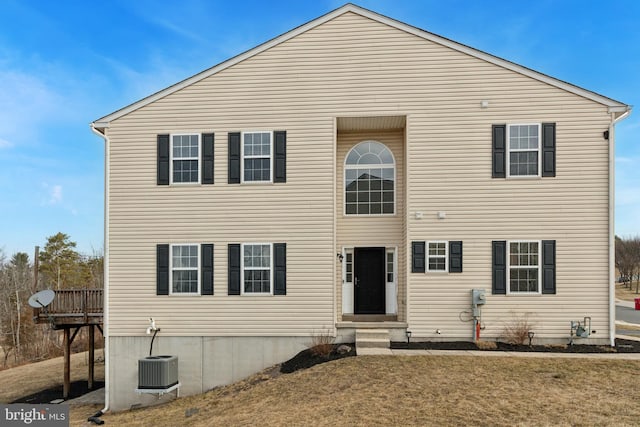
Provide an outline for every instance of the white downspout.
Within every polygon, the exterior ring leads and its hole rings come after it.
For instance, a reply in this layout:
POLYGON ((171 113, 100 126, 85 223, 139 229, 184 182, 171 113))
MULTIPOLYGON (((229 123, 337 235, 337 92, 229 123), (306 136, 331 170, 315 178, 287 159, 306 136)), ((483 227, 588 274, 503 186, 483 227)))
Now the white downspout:
POLYGON ((95 134, 104 139, 105 147, 104 191, 104 264, 103 317, 103 336, 105 340, 104 344, 105 372, 105 401, 104 408, 97 414, 93 417, 99 416, 105 413, 109 410, 110 363, 109 352, 109 335, 108 331, 109 307, 108 303, 109 289, 109 211, 108 207, 109 195, 109 139, 106 134, 99 131, 91 123, 91 129, 95 134))
POLYGON ((615 347, 615 334, 616 330, 615 319, 615 249, 615 124, 628 116, 632 110, 628 107, 626 111, 616 119, 615 112, 611 112, 611 123, 609 127, 609 301, 610 341, 610 346, 615 347))

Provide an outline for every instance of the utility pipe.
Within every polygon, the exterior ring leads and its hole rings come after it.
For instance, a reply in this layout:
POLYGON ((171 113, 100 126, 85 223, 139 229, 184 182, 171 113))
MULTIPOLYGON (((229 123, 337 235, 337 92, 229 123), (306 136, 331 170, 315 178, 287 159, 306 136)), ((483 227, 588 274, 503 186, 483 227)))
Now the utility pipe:
POLYGON ((616 118, 616 112, 611 112, 611 122, 609 128, 609 222, 609 301, 610 345, 615 348, 615 277, 614 273, 615 269, 615 124, 624 119, 631 113, 631 107, 627 107, 623 114, 616 118))
POLYGON ((109 325, 109 297, 109 232, 109 164, 109 139, 106 134, 106 131, 100 131, 94 127, 94 123, 90 125, 92 132, 102 138, 105 144, 104 148, 105 152, 104 187, 104 262, 103 271, 104 275, 103 304, 103 326, 105 370, 105 399, 104 408, 94 415, 88 420, 97 424, 101 424, 105 422, 97 418, 105 413, 109 410, 110 400, 110 378, 109 333, 108 329, 109 325))

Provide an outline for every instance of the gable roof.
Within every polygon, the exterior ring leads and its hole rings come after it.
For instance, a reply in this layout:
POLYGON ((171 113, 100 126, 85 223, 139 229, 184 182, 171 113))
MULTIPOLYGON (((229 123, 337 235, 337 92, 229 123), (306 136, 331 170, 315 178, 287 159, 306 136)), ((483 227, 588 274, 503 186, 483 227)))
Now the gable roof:
POLYGON ((452 49, 524 75, 607 106, 610 113, 616 113, 623 114, 631 110, 630 106, 594 92, 544 74, 523 66, 429 32, 350 3, 347 4, 240 54, 129 105, 122 108, 91 123, 92 128, 100 130, 109 127, 110 122, 151 103, 256 55, 346 13, 351 12, 398 29, 452 49))

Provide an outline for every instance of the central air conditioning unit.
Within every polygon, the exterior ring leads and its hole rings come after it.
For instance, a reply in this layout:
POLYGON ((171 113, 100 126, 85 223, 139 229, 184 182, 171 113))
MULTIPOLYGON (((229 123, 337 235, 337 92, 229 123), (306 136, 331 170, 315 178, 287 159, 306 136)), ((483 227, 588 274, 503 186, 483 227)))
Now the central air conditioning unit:
POLYGON ((159 356, 149 356, 138 360, 138 389, 168 389, 178 383, 178 356, 161 355, 159 356))

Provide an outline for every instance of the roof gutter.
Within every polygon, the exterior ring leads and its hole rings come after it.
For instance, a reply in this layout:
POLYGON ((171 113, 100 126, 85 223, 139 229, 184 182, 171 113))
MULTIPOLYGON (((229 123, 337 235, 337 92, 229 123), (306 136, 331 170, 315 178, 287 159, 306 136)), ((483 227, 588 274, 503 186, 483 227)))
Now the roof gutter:
POLYGON ((90 125, 92 132, 102 138, 105 143, 104 195, 104 267, 103 314, 103 336, 105 340, 104 346, 105 370, 105 401, 104 408, 93 416, 88 420, 100 424, 95 420, 109 410, 110 371, 109 342, 109 333, 108 329, 109 323, 109 259, 109 208, 108 210, 109 195, 109 139, 106 134, 105 127, 98 127, 95 122, 90 125))
POLYGON ((611 122, 609 128, 609 219, 609 305, 610 343, 612 347, 615 347, 616 326, 615 321, 615 261, 615 124, 629 116, 631 109, 630 105, 623 108, 610 107, 609 112, 611 115, 611 122), (620 112, 621 114, 616 117, 620 112))

